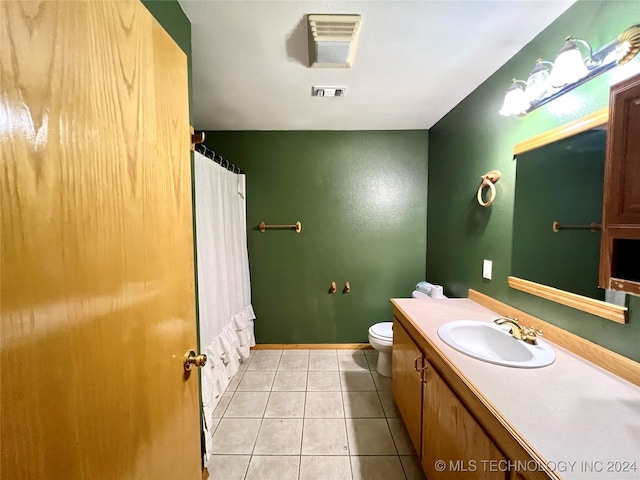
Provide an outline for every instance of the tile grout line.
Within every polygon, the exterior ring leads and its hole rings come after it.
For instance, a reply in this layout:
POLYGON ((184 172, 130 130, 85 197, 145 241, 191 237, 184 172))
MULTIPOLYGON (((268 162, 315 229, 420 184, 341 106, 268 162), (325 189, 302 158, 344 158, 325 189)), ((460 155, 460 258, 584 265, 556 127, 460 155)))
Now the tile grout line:
MULTIPOLYGON (((384 418, 391 437, 396 452, 395 456, 398 460, 402 469, 405 480, 408 478, 403 464, 402 463, 399 452, 396 440, 391 429, 389 421, 390 418, 385 410, 381 395, 381 390, 378 385, 373 378, 373 374, 371 370, 370 370, 376 391, 376 393, 383 411, 384 418)), ((377 372, 377 368, 375 371, 377 372)), ((379 372, 378 375, 383 376, 379 374, 379 372)), ((368 363, 368 357, 367 360, 368 363)))
POLYGON ((251 463, 251 460, 252 456, 249 456, 249 462, 247 462, 247 467, 246 465, 243 477, 243 480, 246 480, 246 478, 248 474, 249 467, 251 463))
MULTIPOLYGON (((245 480, 247 475, 248 475, 248 471, 254 457, 255 450, 257 443, 258 438, 263 424, 266 413, 267 407, 271 396, 272 386, 269 390, 269 394, 267 398, 267 403, 265 404, 265 408, 260 419, 260 423, 250 456, 249 464, 245 476, 245 480)), ((280 354, 280 358, 276 367, 276 374, 279 365, 282 354, 280 354)), ((275 380, 275 373, 274 375, 274 382, 275 380)))
POLYGON ((340 368, 340 363, 338 358, 338 378, 340 386, 340 395, 342 403, 343 409, 344 420, 345 432, 345 437, 347 444, 348 453, 349 467, 352 479, 354 476, 353 467, 351 446, 349 440, 348 430, 347 425, 347 415, 345 403, 344 398, 344 391, 342 381, 342 371, 340 368))
POLYGON ((300 443, 300 451, 298 473, 298 480, 300 480, 301 473, 302 459, 303 448, 304 434, 304 429, 306 417, 306 410, 307 392, 308 384, 309 370, 310 356, 307 364, 306 379, 304 395, 304 400, 302 420, 302 429, 300 443))
POLYGON ((401 460, 396 440, 391 430, 391 427, 389 423, 389 417, 386 417, 386 412, 385 414, 385 418, 392 440, 393 443, 396 451, 396 455, 397 457, 406 480, 407 478, 407 474, 401 460))
MULTIPOLYGON (((380 393, 381 391, 376 383, 376 389, 385 417, 386 422, 396 450, 397 456, 399 462, 405 478, 405 480, 408 480, 408 475, 400 455, 397 442, 395 438, 391 429, 391 426, 389 422, 390 418, 384 408, 384 407, 380 393)), ((395 401, 392 394, 392 400, 395 404, 395 401)))
MULTIPOLYGON (((234 377, 240 373, 240 377, 238 383, 238 384, 234 390, 231 399, 234 396, 249 366, 253 359, 253 354, 248 357, 249 360, 246 366, 243 370, 238 369, 234 375, 234 377)), ((219 427, 225 414, 227 409, 231 402, 230 398, 229 402, 222 413, 220 420, 217 425, 215 431, 219 427)), ((251 456, 249 456, 249 462, 248 462, 243 475, 243 479, 246 479, 247 474, 251 459, 251 456)), ((227 393, 226 388, 224 393, 222 394, 227 393)), ((213 453, 212 456, 216 456, 213 453)), ((241 453, 237 455, 242 455, 241 453)))

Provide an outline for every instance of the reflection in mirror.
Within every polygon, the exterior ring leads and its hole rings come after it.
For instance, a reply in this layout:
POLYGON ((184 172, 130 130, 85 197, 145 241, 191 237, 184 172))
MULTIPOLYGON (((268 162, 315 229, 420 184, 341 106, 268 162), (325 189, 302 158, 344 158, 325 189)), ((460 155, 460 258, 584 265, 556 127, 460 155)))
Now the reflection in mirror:
POLYGON ((517 155, 515 201, 513 230, 512 275, 520 278, 603 301, 624 305, 625 296, 611 291, 605 297, 605 290, 598 288, 600 234, 599 225, 601 220, 606 137, 606 125, 594 128, 517 155), (555 221, 561 226, 555 233, 552 227, 555 221))

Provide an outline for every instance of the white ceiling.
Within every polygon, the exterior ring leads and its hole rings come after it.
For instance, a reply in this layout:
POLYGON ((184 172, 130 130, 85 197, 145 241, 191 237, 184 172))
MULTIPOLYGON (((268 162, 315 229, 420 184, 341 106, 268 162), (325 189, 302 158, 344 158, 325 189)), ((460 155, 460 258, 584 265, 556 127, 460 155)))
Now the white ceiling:
POLYGON ((192 24, 193 73, 195 128, 202 130, 374 130, 427 129, 431 127, 571 5, 576 0, 528 1, 320 1, 208 1, 178 0, 192 24), (306 15, 311 13, 360 14, 364 18, 353 67, 349 69, 308 69, 308 39, 306 15), (347 86, 347 96, 336 98, 311 98, 311 88, 315 86, 347 86))

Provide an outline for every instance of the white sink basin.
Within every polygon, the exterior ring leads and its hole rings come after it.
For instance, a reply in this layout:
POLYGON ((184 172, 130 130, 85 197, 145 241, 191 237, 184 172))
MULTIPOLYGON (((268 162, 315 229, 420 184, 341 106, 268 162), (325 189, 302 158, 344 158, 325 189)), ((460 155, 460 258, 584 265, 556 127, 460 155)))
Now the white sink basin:
POLYGON ((550 345, 539 338, 536 345, 531 345, 515 338, 510 334, 507 326, 501 327, 491 323, 475 321, 462 320, 446 323, 438 329, 438 336, 451 347, 471 357, 487 362, 506 366, 522 368, 535 368, 547 366, 554 362, 555 354, 550 345))

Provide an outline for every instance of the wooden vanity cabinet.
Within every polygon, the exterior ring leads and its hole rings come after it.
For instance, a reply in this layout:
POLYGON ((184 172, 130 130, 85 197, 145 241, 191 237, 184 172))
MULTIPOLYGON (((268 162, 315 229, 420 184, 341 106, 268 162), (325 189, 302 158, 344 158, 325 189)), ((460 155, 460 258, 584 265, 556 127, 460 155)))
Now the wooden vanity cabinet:
POLYGON ((461 479, 494 480, 547 480, 555 477, 540 471, 509 471, 508 461, 526 463, 532 460, 529 452, 488 408, 481 398, 472 391, 433 346, 399 310, 394 309, 392 360, 392 390, 397 407, 404 422, 428 480, 454 480, 461 479), (437 461, 444 461, 444 468, 438 469, 437 461))
POLYGON ((506 459, 443 379, 428 361, 424 373, 425 380, 422 417, 423 427, 421 462, 428 479, 456 480, 460 478, 469 478, 485 480, 507 479, 506 459), (444 470, 438 468, 437 462, 444 462, 444 470))
POLYGON ((392 358, 392 390, 397 407, 405 424, 415 450, 419 454, 424 471, 429 479, 454 480, 460 478, 471 478, 481 480, 506 479, 506 474, 497 470, 492 471, 488 460, 500 461, 506 459, 426 358, 424 353, 401 324, 394 316, 392 358), (439 459, 445 462, 444 471, 438 471, 435 464, 439 459))
POLYGON ((599 287, 625 291, 640 295, 640 235, 640 73, 633 77, 611 87, 604 183, 602 227, 599 280, 599 287))
POLYGON ((415 450, 419 453, 421 449, 422 405, 422 370, 424 363, 424 357, 423 353, 403 327, 399 323, 394 317, 393 326, 392 369, 392 391, 398 409, 405 424, 415 450))

